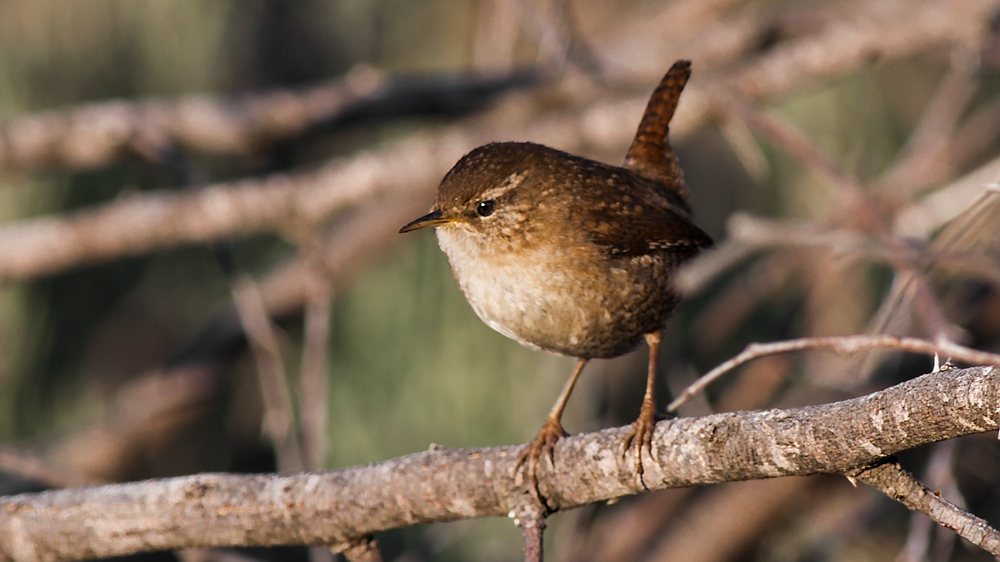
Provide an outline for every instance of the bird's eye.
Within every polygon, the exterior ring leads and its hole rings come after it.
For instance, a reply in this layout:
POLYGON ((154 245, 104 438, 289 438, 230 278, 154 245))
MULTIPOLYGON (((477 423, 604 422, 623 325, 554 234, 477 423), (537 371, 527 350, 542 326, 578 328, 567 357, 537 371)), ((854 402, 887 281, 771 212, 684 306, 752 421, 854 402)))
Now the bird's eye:
POLYGON ((488 200, 482 202, 478 205, 476 210, 478 215, 482 217, 486 217, 491 215, 495 209, 495 200, 488 200))

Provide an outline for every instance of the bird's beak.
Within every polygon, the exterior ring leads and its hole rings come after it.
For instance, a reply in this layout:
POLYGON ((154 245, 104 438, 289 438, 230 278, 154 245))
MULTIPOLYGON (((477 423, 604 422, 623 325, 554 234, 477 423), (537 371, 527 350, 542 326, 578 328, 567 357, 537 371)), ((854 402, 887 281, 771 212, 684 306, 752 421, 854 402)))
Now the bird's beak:
POLYGON ((428 227, 432 227, 452 222, 456 219, 446 218, 442 218, 442 211, 436 210, 414 220, 402 227, 399 231, 399 233, 405 233, 428 227))

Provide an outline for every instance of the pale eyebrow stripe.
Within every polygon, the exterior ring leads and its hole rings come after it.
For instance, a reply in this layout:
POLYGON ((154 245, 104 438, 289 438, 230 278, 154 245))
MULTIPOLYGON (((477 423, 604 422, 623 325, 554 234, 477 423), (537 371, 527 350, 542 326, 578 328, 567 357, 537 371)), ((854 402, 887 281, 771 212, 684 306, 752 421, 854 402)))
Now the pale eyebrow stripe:
POLYGON ((519 186, 523 181, 526 176, 522 173, 514 173, 509 176, 502 184, 496 187, 485 190, 480 196, 480 200, 493 200, 498 198, 509 191, 519 186))

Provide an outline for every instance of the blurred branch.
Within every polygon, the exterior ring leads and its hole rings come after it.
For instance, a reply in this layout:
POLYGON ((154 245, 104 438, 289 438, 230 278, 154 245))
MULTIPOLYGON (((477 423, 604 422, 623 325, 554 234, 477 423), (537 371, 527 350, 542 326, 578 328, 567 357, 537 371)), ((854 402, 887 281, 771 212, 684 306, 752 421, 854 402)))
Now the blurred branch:
POLYGON ((53 488, 81 486, 98 483, 101 481, 79 476, 71 472, 52 467, 40 459, 24 453, 8 449, 0 449, 0 472, 6 472, 30 479, 53 488))
POLYGON ((204 362, 196 365, 189 364, 177 365, 140 376, 121 390, 107 409, 107 415, 96 424, 82 428, 50 445, 42 445, 45 460, 78 477, 98 481, 117 481, 131 479, 142 473, 144 462, 156 447, 162 447, 211 407, 211 401, 227 385, 220 366, 217 362, 204 362))
POLYGON ((180 562, 264 562, 260 559, 251 557, 243 553, 234 550, 226 549, 185 549, 174 552, 180 562))
MULTIPOLYGON (((894 164, 873 187, 873 191, 885 198, 892 198, 896 201, 908 201, 931 182, 939 175, 928 174, 928 168, 940 167, 942 163, 935 161, 949 154, 949 147, 959 121, 966 111, 978 86, 978 67, 977 54, 970 48, 961 45, 953 54, 951 67, 923 112, 906 145, 894 164)), ((891 200, 888 205, 893 206, 891 200)))
POLYGON ((64 217, 53 216, 0 227, 0 280, 23 279, 89 263, 193 243, 203 243, 227 237, 284 229, 294 230, 320 222, 334 212, 394 188, 399 196, 421 196, 429 193, 431 187, 472 142, 447 136, 438 142, 416 139, 377 154, 363 154, 348 161, 336 161, 312 173, 273 176, 262 180, 249 180, 207 187, 196 192, 150 194, 130 197, 102 207, 74 213, 64 217))
MULTIPOLYGON (((523 479, 515 473, 516 458, 523 446, 454 450, 438 449, 378 463, 331 472, 284 476, 205 474, 180 478, 16 496, 0 499, 0 560, 7 562, 46 562, 120 555, 151 550, 234 545, 317 544, 347 544, 377 531, 408 525, 473 517, 517 515, 534 500, 523 479)), ((797 409, 729 413, 659 422, 654 440, 655 454, 643 462, 645 485, 654 489, 781 476, 850 472, 916 509, 928 506, 939 517, 942 504, 923 488, 886 482, 884 468, 864 469, 899 451, 965 434, 997 430, 1000 401, 1000 373, 991 367, 932 373, 858 399, 797 409)), ((554 465, 540 464, 540 491, 558 511, 645 491, 634 476, 634 458, 618 454, 627 426, 565 438, 556 445, 554 465)), ((995 554, 1000 552, 1000 544, 982 538, 995 536, 968 514, 950 508, 941 520, 995 554)))
POLYGON ((736 91, 753 100, 774 98, 817 81, 845 75, 868 63, 896 59, 927 48, 971 41, 975 43, 987 30, 985 24, 1000 4, 994 0, 948 0, 914 3, 903 0, 887 0, 879 2, 858 2, 845 11, 845 19, 832 21, 818 33, 775 46, 769 54, 735 74, 729 83, 736 91))
POLYGON ((604 511, 584 533, 571 542, 570 554, 564 558, 571 561, 616 562, 638 560, 647 548, 648 543, 661 534, 661 529, 697 489, 689 487, 657 491, 642 495, 629 505, 616 508, 613 512, 604 511))
POLYGON ((995 182, 1000 176, 1000 158, 996 158, 976 170, 903 209, 896 216, 894 230, 904 236, 926 239, 944 224, 969 211, 978 207, 995 203, 1000 189, 995 182))
POLYGON ((327 438, 327 381, 328 353, 332 297, 330 283, 320 258, 322 249, 317 246, 323 241, 318 237, 314 237, 303 252, 303 259, 312 264, 312 274, 305 280, 308 285, 304 319, 304 337, 299 397, 302 438, 302 448, 303 464, 306 470, 321 470, 324 466, 327 438))
POLYGON ((745 121, 749 127, 763 135, 773 143, 814 171, 827 178, 838 194, 841 208, 851 213, 864 229, 876 232, 885 231, 880 219, 875 212, 876 207, 870 197, 866 194, 858 181, 839 166, 824 152, 817 147, 789 121, 773 114, 767 114, 737 98, 718 95, 714 100, 719 112, 730 113, 745 121))
POLYGON ((941 142, 927 147, 919 159, 914 158, 908 167, 895 167, 876 187, 887 192, 886 203, 891 208, 897 208, 906 204, 913 196, 918 195, 929 187, 947 179, 992 146, 1000 135, 1000 98, 995 98, 972 113, 956 131, 941 142))
MULTIPOLYGON (((137 149, 135 144, 154 138, 191 151, 221 154, 246 154, 279 140, 295 137, 312 129, 405 115, 430 114, 460 115, 480 107, 502 92, 539 82, 537 74, 529 71, 497 76, 464 76, 384 78, 375 71, 357 70, 345 78, 302 89, 236 96, 192 96, 173 101, 149 100, 134 102, 116 101, 20 117, 0 129, 0 171, 44 166, 93 167, 107 164, 137 149)), ((993 0, 937 0, 914 5, 896 0, 856 3, 814 34, 782 43, 765 56, 731 74, 728 86, 755 100, 773 98, 814 81, 846 74, 868 60, 898 58, 929 47, 975 37, 997 3, 993 0)), ((710 62, 720 62, 714 52, 721 48, 730 55, 744 52, 772 24, 744 14, 704 30, 698 24, 730 7, 732 0, 710 2, 679 2, 646 24, 650 32, 619 34, 620 50, 635 54, 637 37, 647 46, 637 63, 655 67, 660 73, 674 58, 696 54, 710 62), (670 49, 659 44, 662 37, 689 36, 695 28, 703 32, 692 48, 689 41, 670 42, 670 49)))
POLYGON ((243 328, 252 348, 265 409, 264 424, 268 435, 275 449, 278 471, 285 474, 304 470, 301 448, 295 422, 295 414, 277 335, 257 284, 248 276, 242 275, 233 281, 232 290, 233 300, 243 328))
POLYGON ((774 521, 784 515, 794 505, 801 502, 808 491, 819 486, 821 481, 808 478, 783 478, 750 482, 730 483, 710 490, 708 496, 695 504, 657 541, 645 559, 651 562, 667 562, 681 560, 688 562, 724 562, 735 559, 741 553, 746 551, 774 521))
MULTIPOLYGON (((635 121, 646 101, 644 97, 607 98, 579 112, 565 111, 548 116, 528 115, 520 122, 506 118, 487 126, 472 124, 455 126, 435 136, 416 137, 383 149, 332 162, 317 171, 211 186, 196 193, 159 193, 138 195, 84 211, 23 221, 0 227, 0 280, 26 279, 86 264, 194 243, 315 224, 346 207, 382 194, 428 198, 432 187, 459 157, 476 146, 499 139, 528 139, 571 151, 584 147, 623 150, 634 131, 621 128, 620 123, 635 121)), ((866 24, 851 25, 849 34, 845 22, 825 28, 818 35, 775 48, 723 76, 707 77, 695 82, 685 98, 685 108, 671 127, 675 138, 691 132, 704 121, 710 110, 705 90, 733 91, 750 99, 773 98, 820 78, 832 78, 855 68, 875 51, 886 57, 899 57, 945 42, 963 40, 997 2, 982 0, 938 0, 901 8, 892 25, 881 25, 875 16, 900 3, 884 0, 881 11, 867 6, 857 17, 866 24)))
MULTIPOLYGON (((145 455, 136 455, 136 451, 148 451, 175 437, 199 419, 211 402, 229 384, 222 366, 245 349, 246 339, 234 310, 220 312, 159 370, 134 376, 132 382, 116 396, 106 417, 93 426, 82 428, 62 437, 55 445, 42 445, 45 461, 93 481, 117 481, 137 478, 145 455)), ((335 291, 346 287, 364 266, 376 259, 397 239, 396 228, 427 207, 404 201, 363 208, 324 235, 317 258, 321 262, 322 272, 335 291)), ((261 283, 261 292, 270 317, 286 320, 302 309, 307 298, 312 266, 300 258, 275 271, 261 283)))
POLYGON ((149 140, 190 150, 219 154, 248 154, 281 140, 297 136, 314 129, 408 115, 437 114, 459 115, 477 109, 502 92, 539 82, 534 72, 517 72, 503 75, 416 77, 385 78, 375 70, 356 69, 346 77, 301 90, 284 90, 236 97, 197 95, 170 101, 148 100, 136 102, 115 101, 20 117, 0 129, 0 171, 48 166, 88 168, 109 164, 125 155, 142 151, 149 140))
POLYGON ((680 268, 673 284, 682 295, 690 296, 707 287, 709 283, 755 254, 759 249, 746 244, 730 240, 726 240, 710 251, 703 253, 680 268))
MULTIPOLYGON (((913 244, 907 244, 897 237, 892 240, 892 246, 885 244, 889 237, 871 237, 850 229, 831 227, 808 221, 766 219, 743 213, 733 213, 727 222, 729 238, 724 246, 726 253, 715 261, 701 260, 682 270, 678 285, 685 291, 696 290, 694 283, 704 284, 736 263, 722 260, 730 256, 742 259, 765 249, 782 247, 825 248, 834 254, 887 262, 903 274, 914 268, 919 268, 925 273, 936 266, 1000 284, 1000 266, 983 260, 981 256, 954 251, 949 245, 941 243, 942 236, 938 236, 929 247, 921 248, 913 244)), ((975 208, 969 207, 970 218, 975 216, 975 208)))

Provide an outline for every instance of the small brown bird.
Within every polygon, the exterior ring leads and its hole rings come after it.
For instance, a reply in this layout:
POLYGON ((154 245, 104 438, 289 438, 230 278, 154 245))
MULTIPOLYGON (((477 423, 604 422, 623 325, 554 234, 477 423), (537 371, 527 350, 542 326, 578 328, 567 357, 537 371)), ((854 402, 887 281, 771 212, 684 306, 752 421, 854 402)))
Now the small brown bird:
POLYGON ((653 93, 622 167, 615 167, 531 143, 493 143, 475 149, 460 160, 442 180, 432 211, 399 229, 403 233, 435 225, 440 246, 447 255, 458 284, 478 316, 492 328, 529 347, 579 358, 574 370, 542 429, 519 459, 519 467, 527 459, 530 478, 537 491, 535 470, 540 455, 552 456, 555 442, 566 434, 559 419, 575 383, 589 358, 613 358, 632 350, 645 338, 650 348, 647 386, 640 413, 622 447, 623 454, 634 446, 638 472, 642 474, 642 448, 650 450, 654 424, 654 382, 663 325, 679 300, 671 285, 671 275, 679 265, 713 243, 691 220, 683 174, 667 140, 668 126, 690 73, 689 61, 677 61, 653 93))

